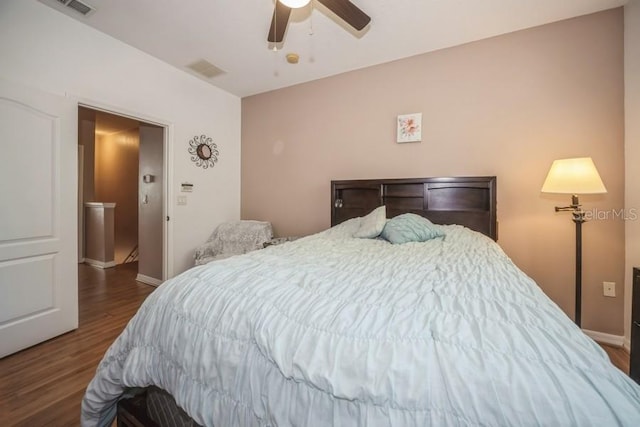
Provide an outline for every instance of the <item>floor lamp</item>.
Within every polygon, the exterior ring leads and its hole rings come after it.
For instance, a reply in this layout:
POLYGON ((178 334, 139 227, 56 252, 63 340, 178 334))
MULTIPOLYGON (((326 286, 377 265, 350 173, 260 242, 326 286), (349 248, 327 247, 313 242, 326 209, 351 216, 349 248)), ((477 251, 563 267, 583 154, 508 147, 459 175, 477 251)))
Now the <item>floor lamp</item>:
POLYGON ((587 157, 584 158, 576 158, 555 160, 550 169, 540 192, 549 193, 572 194, 571 205, 562 207, 555 207, 555 212, 567 211, 572 213, 572 219, 576 226, 575 287, 575 323, 581 327, 581 307, 582 267, 582 224, 586 221, 585 214, 579 202, 578 194, 599 194, 607 192, 605 187, 591 158, 587 157))

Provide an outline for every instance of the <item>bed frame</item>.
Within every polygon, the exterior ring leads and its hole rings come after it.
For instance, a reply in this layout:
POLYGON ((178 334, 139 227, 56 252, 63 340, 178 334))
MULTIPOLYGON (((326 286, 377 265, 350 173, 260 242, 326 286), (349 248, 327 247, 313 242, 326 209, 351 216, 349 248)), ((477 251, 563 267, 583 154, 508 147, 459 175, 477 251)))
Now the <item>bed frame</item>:
POLYGON ((366 215, 378 206, 385 205, 388 219, 403 213, 414 213, 422 216, 437 224, 459 224, 489 236, 496 241, 498 237, 497 229, 496 176, 486 176, 482 177, 452 177, 397 179, 349 180, 331 181, 331 226, 336 225, 348 219, 366 215))
MULTIPOLYGON (((345 180, 331 182, 331 226, 336 225, 348 219, 365 215, 378 206, 386 205, 388 218, 405 213, 415 213, 439 224, 457 224, 465 226, 497 240, 496 189, 496 176, 486 176, 484 177, 460 177, 397 179, 345 180)), ((120 400, 118 404, 118 427, 154 427, 159 426, 149 418, 147 407, 147 391, 133 398, 120 400)), ((169 405, 168 411, 181 411, 174 402, 169 405)), ((172 426, 186 424, 170 422, 172 426)), ((173 400, 167 392, 159 391, 167 394, 169 400, 173 400)))

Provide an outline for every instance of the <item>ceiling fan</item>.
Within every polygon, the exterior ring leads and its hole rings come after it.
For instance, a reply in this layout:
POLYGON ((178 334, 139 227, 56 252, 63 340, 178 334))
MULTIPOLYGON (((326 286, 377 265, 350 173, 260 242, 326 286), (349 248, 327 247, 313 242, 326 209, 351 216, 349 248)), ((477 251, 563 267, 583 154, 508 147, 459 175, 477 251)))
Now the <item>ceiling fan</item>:
MULTIPOLYGON (((292 9, 306 6, 311 0, 276 0, 275 7, 268 36, 268 42, 275 43, 279 43, 283 41, 284 36, 292 9)), ((316 0, 318 1, 355 29, 361 31, 372 19, 356 6, 350 0, 316 0)))

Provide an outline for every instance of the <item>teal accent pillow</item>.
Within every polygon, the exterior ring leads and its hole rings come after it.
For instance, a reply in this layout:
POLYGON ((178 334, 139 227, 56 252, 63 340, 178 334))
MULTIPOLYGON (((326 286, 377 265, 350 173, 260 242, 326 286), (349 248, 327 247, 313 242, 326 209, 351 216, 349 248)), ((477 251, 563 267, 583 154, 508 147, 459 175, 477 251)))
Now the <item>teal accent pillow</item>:
POLYGON ((393 244, 400 244, 410 242, 424 242, 439 237, 443 237, 445 234, 441 226, 432 223, 427 219, 415 214, 408 213, 400 215, 388 220, 382 231, 381 236, 393 244))

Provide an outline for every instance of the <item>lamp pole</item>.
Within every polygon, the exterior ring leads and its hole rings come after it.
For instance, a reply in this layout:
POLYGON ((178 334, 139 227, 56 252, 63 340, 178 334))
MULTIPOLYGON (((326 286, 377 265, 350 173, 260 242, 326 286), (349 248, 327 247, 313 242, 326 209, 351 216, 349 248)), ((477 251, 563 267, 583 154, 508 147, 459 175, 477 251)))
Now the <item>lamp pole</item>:
POLYGON ((582 224, 586 222, 585 213, 582 209, 580 204, 578 195, 573 194, 572 197, 572 202, 570 206, 562 207, 555 207, 555 212, 564 211, 570 211, 572 214, 572 219, 576 226, 575 241, 576 252, 575 255, 575 314, 574 321, 580 328, 581 324, 581 308, 582 294, 581 290, 582 286, 582 224))
POLYGON ((584 212, 580 211, 581 212, 574 212, 573 220, 576 225, 576 253, 575 282, 575 322, 580 328, 581 324, 581 305, 582 297, 581 299, 582 276, 582 224, 586 221, 584 218, 584 212))

